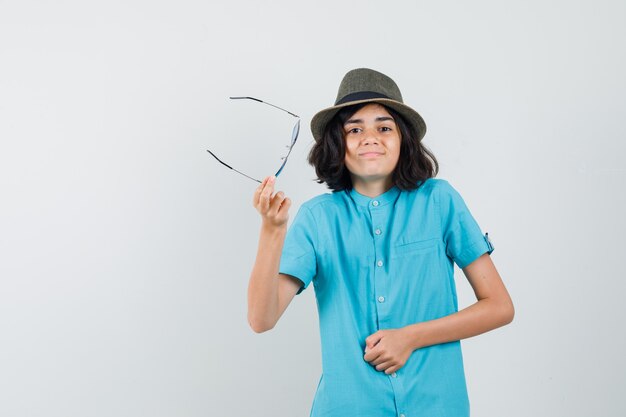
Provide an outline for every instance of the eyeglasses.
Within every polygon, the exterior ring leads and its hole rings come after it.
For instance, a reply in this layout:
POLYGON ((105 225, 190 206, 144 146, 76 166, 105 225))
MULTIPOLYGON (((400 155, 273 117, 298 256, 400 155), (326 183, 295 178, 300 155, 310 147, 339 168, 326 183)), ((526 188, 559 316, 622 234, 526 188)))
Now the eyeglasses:
MULTIPOLYGON (((284 168, 291 152, 297 140, 300 128, 300 117, 297 115, 289 111, 282 108, 256 98, 250 97, 229 97, 234 100, 243 99, 248 99, 262 103, 263 103, 283 111, 297 118, 298 119, 292 131, 291 143, 287 146, 288 150, 287 155, 281 158, 282 162, 279 168, 276 172, 274 176, 277 178, 284 168)), ((246 177, 259 183, 263 182, 246 174, 232 167, 221 160, 212 152, 209 150, 207 150, 215 159, 223 165, 232 170, 246 177)))

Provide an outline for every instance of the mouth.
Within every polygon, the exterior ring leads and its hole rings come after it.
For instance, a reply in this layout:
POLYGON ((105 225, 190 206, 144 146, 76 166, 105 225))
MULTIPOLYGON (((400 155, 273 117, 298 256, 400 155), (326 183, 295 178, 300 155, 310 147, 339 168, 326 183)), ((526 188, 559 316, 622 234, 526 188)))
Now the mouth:
POLYGON ((382 152, 375 152, 371 151, 369 152, 364 152, 359 154, 360 157, 368 158, 381 156, 385 154, 382 152))

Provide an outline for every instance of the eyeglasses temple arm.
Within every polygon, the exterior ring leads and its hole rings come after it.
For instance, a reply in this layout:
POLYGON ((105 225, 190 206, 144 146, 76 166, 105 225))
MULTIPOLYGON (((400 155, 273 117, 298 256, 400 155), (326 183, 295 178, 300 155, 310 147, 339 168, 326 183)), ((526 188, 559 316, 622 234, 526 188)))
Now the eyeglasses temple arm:
POLYGON ((239 96, 235 97, 230 97, 230 99, 248 99, 263 103, 283 111, 297 118, 301 118, 299 116, 287 110, 277 106, 270 103, 253 97, 245 96, 239 96))
POLYGON ((263 182, 250 176, 246 174, 233 168, 229 165, 222 161, 214 154, 209 150, 207 150, 216 160, 228 168, 252 180, 259 183, 261 183, 263 182))

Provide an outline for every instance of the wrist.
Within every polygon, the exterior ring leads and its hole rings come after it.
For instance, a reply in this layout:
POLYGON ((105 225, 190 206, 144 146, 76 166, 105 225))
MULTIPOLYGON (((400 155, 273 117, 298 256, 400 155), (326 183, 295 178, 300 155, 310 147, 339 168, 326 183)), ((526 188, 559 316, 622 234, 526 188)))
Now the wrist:
POLYGON ((276 224, 264 221, 263 221, 261 225, 261 233, 272 236, 278 237, 286 235, 287 229, 287 224, 276 225, 276 224))
POLYGON ((424 330, 421 322, 407 326, 406 328, 409 339, 409 345, 413 351, 421 348, 425 346, 423 341, 424 339, 424 330))

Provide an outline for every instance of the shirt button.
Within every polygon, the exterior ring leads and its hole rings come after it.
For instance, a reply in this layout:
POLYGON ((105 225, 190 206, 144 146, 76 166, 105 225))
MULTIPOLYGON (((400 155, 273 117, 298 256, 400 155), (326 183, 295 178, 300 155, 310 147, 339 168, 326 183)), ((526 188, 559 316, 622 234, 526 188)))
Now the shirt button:
POLYGON ((379 302, 382 303, 385 301, 385 297, 383 296, 379 296, 378 299, 379 302))
POLYGON ((400 414, 400 416, 398 417, 406 417, 405 414, 400 414))
POLYGON ((396 372, 394 372, 390 375, 394 378, 398 377, 397 376, 396 372))
POLYGON ((377 262, 377 266, 379 267, 382 267, 383 266, 383 262, 384 261, 380 260, 377 262))
POLYGON ((382 233, 381 229, 376 229, 375 232, 376 235, 380 235, 382 233))
POLYGON ((372 201, 372 204, 375 208, 376 207, 380 204, 379 203, 377 200, 373 200, 375 201, 372 201))

